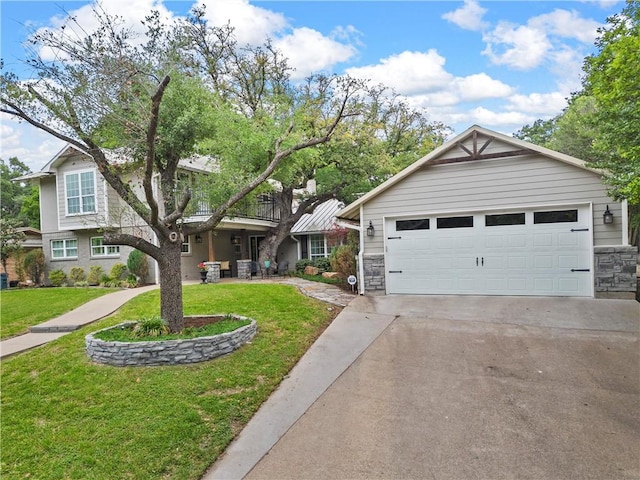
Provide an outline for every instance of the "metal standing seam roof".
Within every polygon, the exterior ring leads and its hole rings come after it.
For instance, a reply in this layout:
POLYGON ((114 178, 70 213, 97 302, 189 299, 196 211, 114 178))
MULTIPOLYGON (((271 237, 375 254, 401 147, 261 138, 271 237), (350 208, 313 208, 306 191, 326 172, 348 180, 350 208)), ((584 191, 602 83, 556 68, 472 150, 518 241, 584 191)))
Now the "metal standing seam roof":
POLYGON ((292 228, 290 233, 295 234, 321 232, 325 232, 331 230, 335 223, 335 214, 345 205, 337 199, 331 199, 321 204, 310 214, 304 214, 292 228))

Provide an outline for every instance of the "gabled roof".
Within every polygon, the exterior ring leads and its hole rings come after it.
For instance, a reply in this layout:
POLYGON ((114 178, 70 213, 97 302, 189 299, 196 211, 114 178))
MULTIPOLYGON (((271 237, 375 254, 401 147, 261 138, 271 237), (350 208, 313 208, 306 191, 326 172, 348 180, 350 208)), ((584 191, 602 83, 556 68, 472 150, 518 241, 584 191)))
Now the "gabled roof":
POLYGON ((474 125, 463 132, 407 167, 403 170, 344 208, 335 214, 338 219, 353 220, 359 218, 359 207, 417 171, 438 164, 480 160, 484 158, 495 158, 536 153, 581 169, 601 174, 598 170, 587 167, 584 161, 574 157, 478 126, 474 125), (497 140, 514 146, 514 151, 501 154, 486 155, 482 152, 492 140, 497 140), (450 153, 456 149, 460 151, 461 156, 444 159, 440 159, 446 154, 450 153), (474 139, 473 151, 471 151, 462 144, 472 138, 474 139), (489 137, 483 145, 476 144, 476 137, 489 137))
MULTIPOLYGON (((50 176, 55 174, 55 169, 67 160, 72 154, 90 156, 87 152, 71 144, 66 144, 52 159, 43 166, 39 172, 31 173, 15 179, 19 181, 26 181, 50 176)), ((179 167, 184 170, 207 173, 215 171, 214 158, 207 156, 195 154, 179 161, 179 167)), ((110 162, 117 164, 123 164, 129 161, 130 158, 126 149, 121 148, 112 150, 105 150, 105 154, 110 162)))
POLYGON ((337 199, 331 199, 317 206, 312 214, 304 214, 292 228, 291 231, 292 234, 313 233, 325 232, 330 230, 334 225, 335 214, 345 205, 337 199))

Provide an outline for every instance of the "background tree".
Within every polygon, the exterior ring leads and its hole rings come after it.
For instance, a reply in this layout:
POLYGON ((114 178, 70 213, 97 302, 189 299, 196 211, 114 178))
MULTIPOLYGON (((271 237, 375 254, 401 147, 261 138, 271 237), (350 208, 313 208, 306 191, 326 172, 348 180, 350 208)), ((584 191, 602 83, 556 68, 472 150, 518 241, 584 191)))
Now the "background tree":
POLYGON ((631 244, 640 245, 640 63, 637 56, 640 51, 640 1, 628 0, 621 12, 608 18, 606 25, 599 30, 596 42, 597 52, 585 59, 583 89, 573 95, 569 105, 561 115, 549 121, 537 120, 533 126, 526 125, 515 136, 582 159, 587 161, 590 166, 604 170, 604 182, 608 185, 610 196, 616 200, 625 199, 629 202, 629 239, 631 244))
MULTIPOLYGON (((70 17, 58 31, 40 30, 31 37, 35 54, 27 61, 40 80, 23 82, 11 73, 3 73, 0 79, 0 111, 16 116, 88 153, 107 182, 122 199, 153 231, 158 243, 123 229, 105 229, 104 243, 130 245, 157 260, 160 280, 161 314, 173 332, 183 329, 182 292, 180 263, 182 239, 186 236, 213 229, 224 217, 227 211, 262 184, 282 161, 296 152, 327 142, 340 122, 357 108, 360 85, 348 80, 338 82, 330 97, 323 95, 322 84, 311 82, 295 96, 295 103, 271 111, 262 109, 251 125, 256 126, 258 120, 280 127, 270 130, 271 136, 257 136, 264 142, 260 154, 246 158, 241 144, 237 154, 219 159, 219 174, 211 174, 212 183, 229 187, 213 206, 213 213, 207 220, 196 224, 184 224, 183 219, 192 197, 189 184, 177 189, 180 160, 194 153, 208 152, 197 148, 208 138, 221 138, 215 129, 222 123, 248 128, 230 98, 220 95, 205 82, 201 64, 218 73, 215 81, 233 82, 241 73, 233 73, 240 68, 260 70, 261 56, 244 53, 236 44, 229 29, 208 28, 197 10, 189 21, 177 26, 162 25, 157 11, 145 19, 146 33, 138 37, 119 17, 107 15, 97 3, 93 8, 97 28, 89 34, 70 17), (304 111, 322 110, 321 121, 312 129, 296 129, 304 111), (188 65, 188 54, 193 43, 205 42, 205 63, 188 65), (120 145, 119 153, 128 160, 123 170, 121 161, 114 162, 107 149, 120 145), (127 180, 134 171, 140 179, 141 197, 127 180), (216 179, 234 174, 239 181, 231 184, 216 179), (55 60, 50 61, 37 54, 42 51, 55 53, 55 60), (205 39, 194 36, 200 31, 207 33, 205 39), (246 174, 247 163, 255 167, 246 174)), ((279 85, 287 84, 287 78, 267 89, 272 97, 279 94, 279 85)))
POLYGON ((9 258, 13 255, 20 253, 22 250, 22 242, 25 237, 24 233, 19 230, 20 224, 19 220, 3 216, 0 219, 0 259, 4 273, 7 273, 7 263, 9 258))
POLYGON ((0 212, 2 217, 18 219, 21 226, 30 226, 35 228, 39 228, 39 192, 37 187, 27 183, 15 182, 14 180, 19 177, 31 173, 28 167, 16 157, 12 157, 7 161, 0 159, 0 212))

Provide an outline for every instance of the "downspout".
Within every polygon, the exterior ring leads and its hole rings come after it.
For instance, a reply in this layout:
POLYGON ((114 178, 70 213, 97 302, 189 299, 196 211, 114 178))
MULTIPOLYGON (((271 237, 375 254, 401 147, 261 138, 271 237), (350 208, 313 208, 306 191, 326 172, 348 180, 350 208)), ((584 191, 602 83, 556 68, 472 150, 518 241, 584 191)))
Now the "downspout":
POLYGON ((363 210, 363 206, 361 203, 360 207, 360 223, 359 230, 360 248, 358 254, 358 262, 359 272, 358 272, 360 280, 358 283, 359 295, 365 295, 365 288, 363 256, 364 248, 364 234, 365 230, 364 227, 363 210))

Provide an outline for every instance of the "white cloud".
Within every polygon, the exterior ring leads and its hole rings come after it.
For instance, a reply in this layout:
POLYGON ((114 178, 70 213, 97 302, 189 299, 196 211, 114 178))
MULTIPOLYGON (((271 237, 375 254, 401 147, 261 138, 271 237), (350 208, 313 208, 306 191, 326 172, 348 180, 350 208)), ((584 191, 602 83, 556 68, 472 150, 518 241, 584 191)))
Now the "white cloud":
POLYGON ((513 88, 506 84, 498 80, 492 78, 484 72, 463 77, 455 78, 453 85, 457 92, 461 101, 473 101, 491 98, 502 98, 508 96, 513 92, 513 88))
POLYGON ((528 95, 514 95, 508 98, 507 110, 512 112, 516 111, 541 117, 558 115, 567 105, 566 96, 559 92, 551 92, 549 93, 532 93, 528 95))
POLYGON ((370 80, 376 83, 381 83, 404 95, 409 95, 437 91, 445 88, 447 84, 453 80, 453 76, 444 69, 445 58, 439 55, 434 48, 426 52, 413 52, 407 51, 382 59, 379 64, 347 69, 346 73, 351 76, 370 80))
POLYGON ((290 26, 288 21, 282 14, 249 4, 248 0, 208 0, 200 3, 206 5, 205 17, 212 25, 221 26, 230 23, 234 28, 234 35, 241 45, 245 44, 258 45, 263 43, 266 38, 274 36, 290 26))
POLYGON ((537 16, 530 19, 528 23, 531 27, 544 31, 550 34, 565 38, 573 38, 585 44, 592 44, 596 37, 598 28, 601 24, 591 19, 581 18, 578 12, 574 10, 570 11, 561 9, 557 9, 550 13, 537 16))
MULTIPOLYGON (((141 23, 152 10, 158 10, 162 23, 169 25, 173 23, 175 16, 158 0, 108 0, 102 2, 101 6, 105 13, 122 17, 124 24, 134 32, 139 34, 143 33, 147 28, 141 23)), ((100 25, 93 12, 93 4, 86 4, 79 8, 68 12, 68 16, 63 14, 58 15, 50 19, 51 27, 45 27, 38 30, 39 34, 47 30, 60 34, 64 28, 64 34, 81 39, 85 38, 87 34, 94 32, 100 25)), ((59 52, 49 49, 42 49, 39 54, 46 60, 52 60, 60 56, 59 52)))
POLYGON ((65 143, 52 136, 29 125, 23 122, 19 122, 5 114, 1 114, 0 133, 0 158, 7 159, 12 157, 16 157, 25 164, 34 172, 38 171, 52 158, 61 150, 65 143))
POLYGON ((274 44, 288 58, 289 64, 296 69, 292 76, 295 79, 305 78, 312 73, 324 70, 338 63, 346 61, 353 57, 357 52, 355 46, 344 44, 323 35, 315 30, 304 27, 295 29, 291 34, 278 39, 274 44))
POLYGON ((451 12, 445 13, 441 17, 453 23, 459 27, 467 30, 476 31, 482 30, 488 26, 487 22, 482 21, 482 17, 487 10, 481 7, 476 0, 465 0, 463 6, 451 12))
POLYGON ((515 69, 526 70, 539 66, 552 46, 544 31, 539 29, 521 25, 518 26, 508 22, 499 22, 496 28, 483 36, 483 40, 488 44, 482 54, 487 55, 495 65, 506 65, 515 69))

